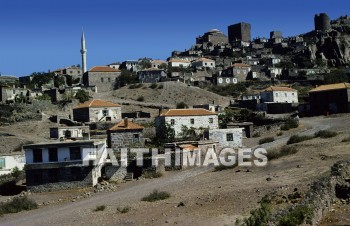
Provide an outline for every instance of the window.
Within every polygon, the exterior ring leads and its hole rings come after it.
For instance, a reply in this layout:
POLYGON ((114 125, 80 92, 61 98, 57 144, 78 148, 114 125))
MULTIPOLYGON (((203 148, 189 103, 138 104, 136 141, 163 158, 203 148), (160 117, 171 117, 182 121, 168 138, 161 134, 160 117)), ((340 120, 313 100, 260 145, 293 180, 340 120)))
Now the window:
POLYGON ((111 80, 112 79, 108 78, 108 82, 111 82, 111 80))
POLYGON ((104 81, 103 77, 102 79, 101 77, 101 83, 105 82, 104 81))
POLYGON ((70 71, 70 74, 73 74, 73 71, 70 71))
POLYGON ((81 160, 81 154, 80 147, 70 147, 70 160, 81 160))
POLYGON ((108 116, 108 110, 103 110, 102 113, 104 117, 108 116))
POLYGON ((212 124, 213 122, 213 118, 209 118, 209 123, 212 124))
POLYGON ((78 72, 80 75, 80 70, 78 72))
POLYGON ((0 169, 4 169, 6 167, 5 162, 5 158, 0 158, 0 169))
POLYGON ((207 63, 204 64, 207 65, 207 63))
POLYGON ((229 141, 233 141, 233 134, 232 133, 228 133, 227 135, 226 133, 226 140, 229 141))
POLYGON ((275 96, 278 97, 278 93, 276 93, 275 96))
POLYGON ((172 122, 169 124, 174 125, 175 125, 175 120, 173 119, 172 118, 170 122, 172 122))
POLYGON ((49 155, 49 162, 57 162, 58 160, 58 155, 57 148, 50 148, 48 149, 49 155))
POLYGON ((43 161, 42 158, 42 150, 40 149, 34 149, 32 150, 33 156, 33 161, 34 163, 38 162, 42 162, 43 161))
POLYGON ((195 123, 195 120, 194 119, 190 119, 190 123, 193 124, 195 123))

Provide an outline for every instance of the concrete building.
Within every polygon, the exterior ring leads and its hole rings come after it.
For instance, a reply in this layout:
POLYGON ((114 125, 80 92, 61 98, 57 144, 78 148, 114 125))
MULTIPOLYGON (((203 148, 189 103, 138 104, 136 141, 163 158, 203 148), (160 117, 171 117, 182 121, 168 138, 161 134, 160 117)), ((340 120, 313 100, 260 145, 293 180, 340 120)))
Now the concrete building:
POLYGON ((122 63, 120 62, 114 62, 112 63, 107 65, 107 66, 115 69, 119 69, 122 63))
POLYGON ((95 66, 86 73, 83 76, 83 81, 84 85, 89 87, 96 86, 97 93, 98 92, 104 92, 114 90, 116 79, 120 76, 121 72, 119 69, 115 69, 107 66, 95 66))
POLYGON ((59 127, 54 127, 50 128, 50 138, 53 139, 66 139, 85 140, 90 140, 90 131, 89 126, 69 126, 71 127, 65 126, 61 126, 59 127))
POLYGON ((248 23, 241 22, 233 25, 228 26, 228 37, 229 43, 233 43, 235 41, 251 42, 251 25, 248 23))
POLYGON ((264 103, 270 103, 268 102, 275 103, 298 103, 298 95, 297 90, 287 87, 286 87, 271 86, 264 90, 265 91, 260 92, 261 100, 264 103))
POLYGON ((157 134, 161 133, 165 125, 169 125, 173 129, 175 133, 175 137, 180 137, 182 130, 183 126, 188 128, 192 128, 199 133, 203 130, 214 129, 219 129, 218 118, 218 114, 208 110, 202 109, 170 109, 161 113, 156 119, 156 128, 157 134))
POLYGON ((23 170, 25 163, 25 158, 24 154, 20 153, 15 154, 15 153, 11 154, 4 154, 0 155, 0 176, 10 174, 15 167, 16 167, 20 170, 23 170))
POLYGON ((25 152, 26 164, 25 163, 27 190, 49 190, 64 189, 96 185, 100 176, 101 178, 101 170, 107 158, 106 142, 103 140, 87 140, 83 141, 59 142, 42 143, 26 145, 22 146, 25 152))
POLYGON ((205 35, 201 36, 200 36, 196 38, 196 44, 206 44, 211 43, 211 45, 223 45, 228 44, 228 37, 219 30, 217 29, 213 29, 203 34, 205 35))
POLYGON ((244 145, 242 144, 243 136, 243 129, 241 128, 230 128, 228 129, 212 129, 208 131, 207 136, 206 138, 211 140, 218 141, 221 147, 224 148, 240 148, 244 145))
POLYGON ((99 100, 90 100, 88 101, 78 105, 77 107, 73 109, 73 119, 74 121, 83 122, 104 122, 102 121, 115 122, 121 120, 121 106, 117 104, 105 101, 99 100))
POLYGON ((192 66, 198 68, 206 68, 215 69, 215 61, 210 59, 205 58, 201 58, 192 62, 192 66))
POLYGON ((107 133, 108 135, 107 141, 109 149, 110 148, 116 149, 121 148, 139 147, 143 147, 145 142, 144 138, 143 137, 143 131, 144 127, 133 122, 125 118, 110 129, 109 129, 107 133))
POLYGON ((350 83, 339 83, 337 84, 323 85, 311 90, 309 93, 309 97, 311 114, 316 115, 336 113, 346 113, 350 112, 350 83))
POLYGON ((139 82, 142 83, 157 83, 167 78, 167 75, 164 70, 156 68, 151 68, 147 69, 144 69, 137 72, 137 74, 139 78, 139 82))
POLYGON ((180 67, 187 68, 191 66, 191 62, 186 60, 178 59, 170 59, 168 62, 168 66, 171 67, 180 67))

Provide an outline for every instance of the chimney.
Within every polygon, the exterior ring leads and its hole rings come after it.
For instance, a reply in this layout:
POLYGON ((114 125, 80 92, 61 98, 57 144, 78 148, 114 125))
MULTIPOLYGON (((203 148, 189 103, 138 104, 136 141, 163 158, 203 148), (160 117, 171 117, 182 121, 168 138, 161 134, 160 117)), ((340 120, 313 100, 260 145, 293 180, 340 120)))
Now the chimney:
POLYGON ((128 126, 128 118, 126 116, 124 119, 124 127, 127 128, 128 126))

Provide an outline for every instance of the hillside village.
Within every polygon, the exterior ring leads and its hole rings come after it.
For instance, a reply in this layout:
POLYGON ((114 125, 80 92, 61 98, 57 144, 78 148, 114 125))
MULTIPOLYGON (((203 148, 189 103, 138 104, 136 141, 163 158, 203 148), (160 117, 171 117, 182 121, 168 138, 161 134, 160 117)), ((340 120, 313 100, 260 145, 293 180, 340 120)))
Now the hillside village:
MULTIPOLYGON (((308 146, 311 150, 322 150, 320 172, 326 173, 336 161, 348 159, 350 98, 350 16, 344 16, 331 20, 325 12, 314 16, 314 31, 291 37, 284 37, 282 31, 270 31, 270 37, 251 38, 251 24, 244 22, 228 25, 227 34, 214 28, 197 37, 194 44, 183 51, 173 51, 167 60, 144 58, 93 66, 87 65, 87 54, 88 38, 83 33, 80 41, 81 65, 73 65, 45 72, 34 72, 30 75, 17 78, 13 76, 0 76, 0 182, 0 198, 25 194, 45 200, 43 205, 52 205, 41 194, 52 194, 52 200, 60 192, 71 190, 73 195, 80 189, 93 189, 93 193, 116 192, 120 186, 135 183, 143 185, 143 180, 155 180, 182 173, 189 181, 191 171, 196 175, 193 183, 200 184, 200 175, 212 171, 217 172, 227 179, 226 170, 238 173, 256 173, 254 181, 259 181, 257 168, 248 169, 237 166, 211 166, 206 169, 197 170, 190 166, 176 164, 175 155, 178 150, 181 156, 202 155, 202 161, 209 149, 219 150, 230 148, 237 151, 243 148, 263 148, 267 150, 267 160, 276 159, 276 172, 280 172, 283 165, 282 156, 296 154, 295 148, 302 150, 303 156, 294 157, 301 161, 291 171, 291 175, 300 175, 303 167, 317 167, 318 162, 312 163, 306 154, 308 146), (114 165, 112 155, 120 157, 123 149, 130 150, 134 148, 145 148, 143 166, 137 165, 139 156, 129 154, 127 159, 117 159, 118 165, 114 165), (336 149, 334 155, 323 154, 322 144, 328 149, 338 146, 340 142, 346 146, 336 149), (166 149, 171 150, 171 163, 167 165, 163 156, 166 149), (306 146, 290 146, 292 137, 300 140, 294 143, 307 142, 306 146), (156 156, 152 155, 152 149, 161 150, 156 156), (329 135, 330 143, 324 140, 329 135), (153 164, 154 157, 158 164, 153 164)), ((335 171, 342 167, 349 173, 350 166, 348 162, 332 167, 334 186, 342 185, 340 193, 338 187, 330 188, 333 195, 325 188, 318 191, 322 201, 348 205, 350 198, 350 181, 341 173, 336 175, 335 171)), ((286 210, 288 204, 295 204, 307 197, 314 202, 307 192, 313 187, 308 185, 318 180, 315 172, 306 183, 296 182, 300 187, 292 194, 299 197, 289 197, 283 183, 293 186, 293 182, 287 180, 271 186, 281 192, 280 197, 288 196, 286 205, 280 205, 279 194, 267 198, 277 205, 275 219, 279 219, 278 208, 286 210)), ((263 183, 277 180, 279 176, 267 166, 269 176, 255 188, 247 188, 256 191, 252 196, 256 201, 271 191, 263 183)), ((306 216, 313 226, 327 218, 326 212, 331 208, 328 203, 313 211, 317 217, 306 216)), ((247 202, 244 211, 238 211, 235 220, 249 217, 250 211, 256 208, 256 203, 247 202)), ((196 211, 201 212, 199 205, 204 200, 193 201, 189 191, 188 198, 196 211)), ((156 215, 155 224, 164 224, 163 217, 156 215)), ((225 183, 219 182, 216 187, 226 191, 225 183)), ((208 175, 203 181, 213 182, 215 177, 208 175)), ((93 196, 85 192, 87 200, 93 196)), ((222 205, 213 198, 215 205, 222 205)), ((285 167, 289 166, 294 160, 287 163, 285 167)), ((188 185, 181 185, 186 190, 188 185)), ((263 204, 260 210, 265 211, 263 204)))

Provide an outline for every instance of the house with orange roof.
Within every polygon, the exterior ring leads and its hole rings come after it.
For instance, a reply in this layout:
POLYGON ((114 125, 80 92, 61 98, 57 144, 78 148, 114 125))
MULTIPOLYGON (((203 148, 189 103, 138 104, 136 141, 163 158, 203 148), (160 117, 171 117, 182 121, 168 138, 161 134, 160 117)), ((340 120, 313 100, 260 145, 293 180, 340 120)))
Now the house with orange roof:
POLYGON ((199 108, 197 109, 169 109, 161 113, 156 119, 156 131, 158 135, 162 133, 165 126, 171 127, 174 131, 176 138, 180 138, 183 127, 192 128, 199 134, 204 132, 204 130, 215 129, 219 128, 218 118, 218 114, 214 112, 204 109, 199 108))
POLYGON ((266 103, 298 103, 298 91, 289 87, 279 86, 271 86, 260 92, 261 100, 261 102, 266 103))
POLYGON ((257 107, 260 110, 265 111, 268 113, 275 114, 279 114, 291 112, 297 108, 298 104, 298 91, 289 87, 281 86, 270 86, 260 92, 260 98, 261 96, 260 102, 257 107))
POLYGON ((115 125, 107 131, 108 136, 107 139, 107 143, 109 148, 117 149, 118 148, 127 148, 134 147, 138 146, 143 147, 145 141, 143 137, 143 133, 144 127, 140 125, 133 122, 127 118, 126 118, 115 125))
POLYGON ((186 60, 180 59, 170 59, 168 62, 168 66, 171 67, 180 67, 187 68, 191 66, 191 62, 186 60))
POLYGON ((106 101, 93 99, 85 102, 79 105, 73 109, 73 117, 74 121, 83 122, 116 122, 120 120, 121 120, 121 105, 106 101))
POLYGON ((336 84, 322 85, 313 89, 309 93, 309 97, 311 114, 316 115, 335 113, 346 113, 350 112, 350 83, 338 83, 336 84))
POLYGON ((96 66, 87 71, 83 76, 83 84, 88 87, 96 87, 96 92, 103 92, 110 91, 114 89, 116 83, 116 79, 120 76, 121 72, 119 69, 114 68, 107 66, 96 66))

